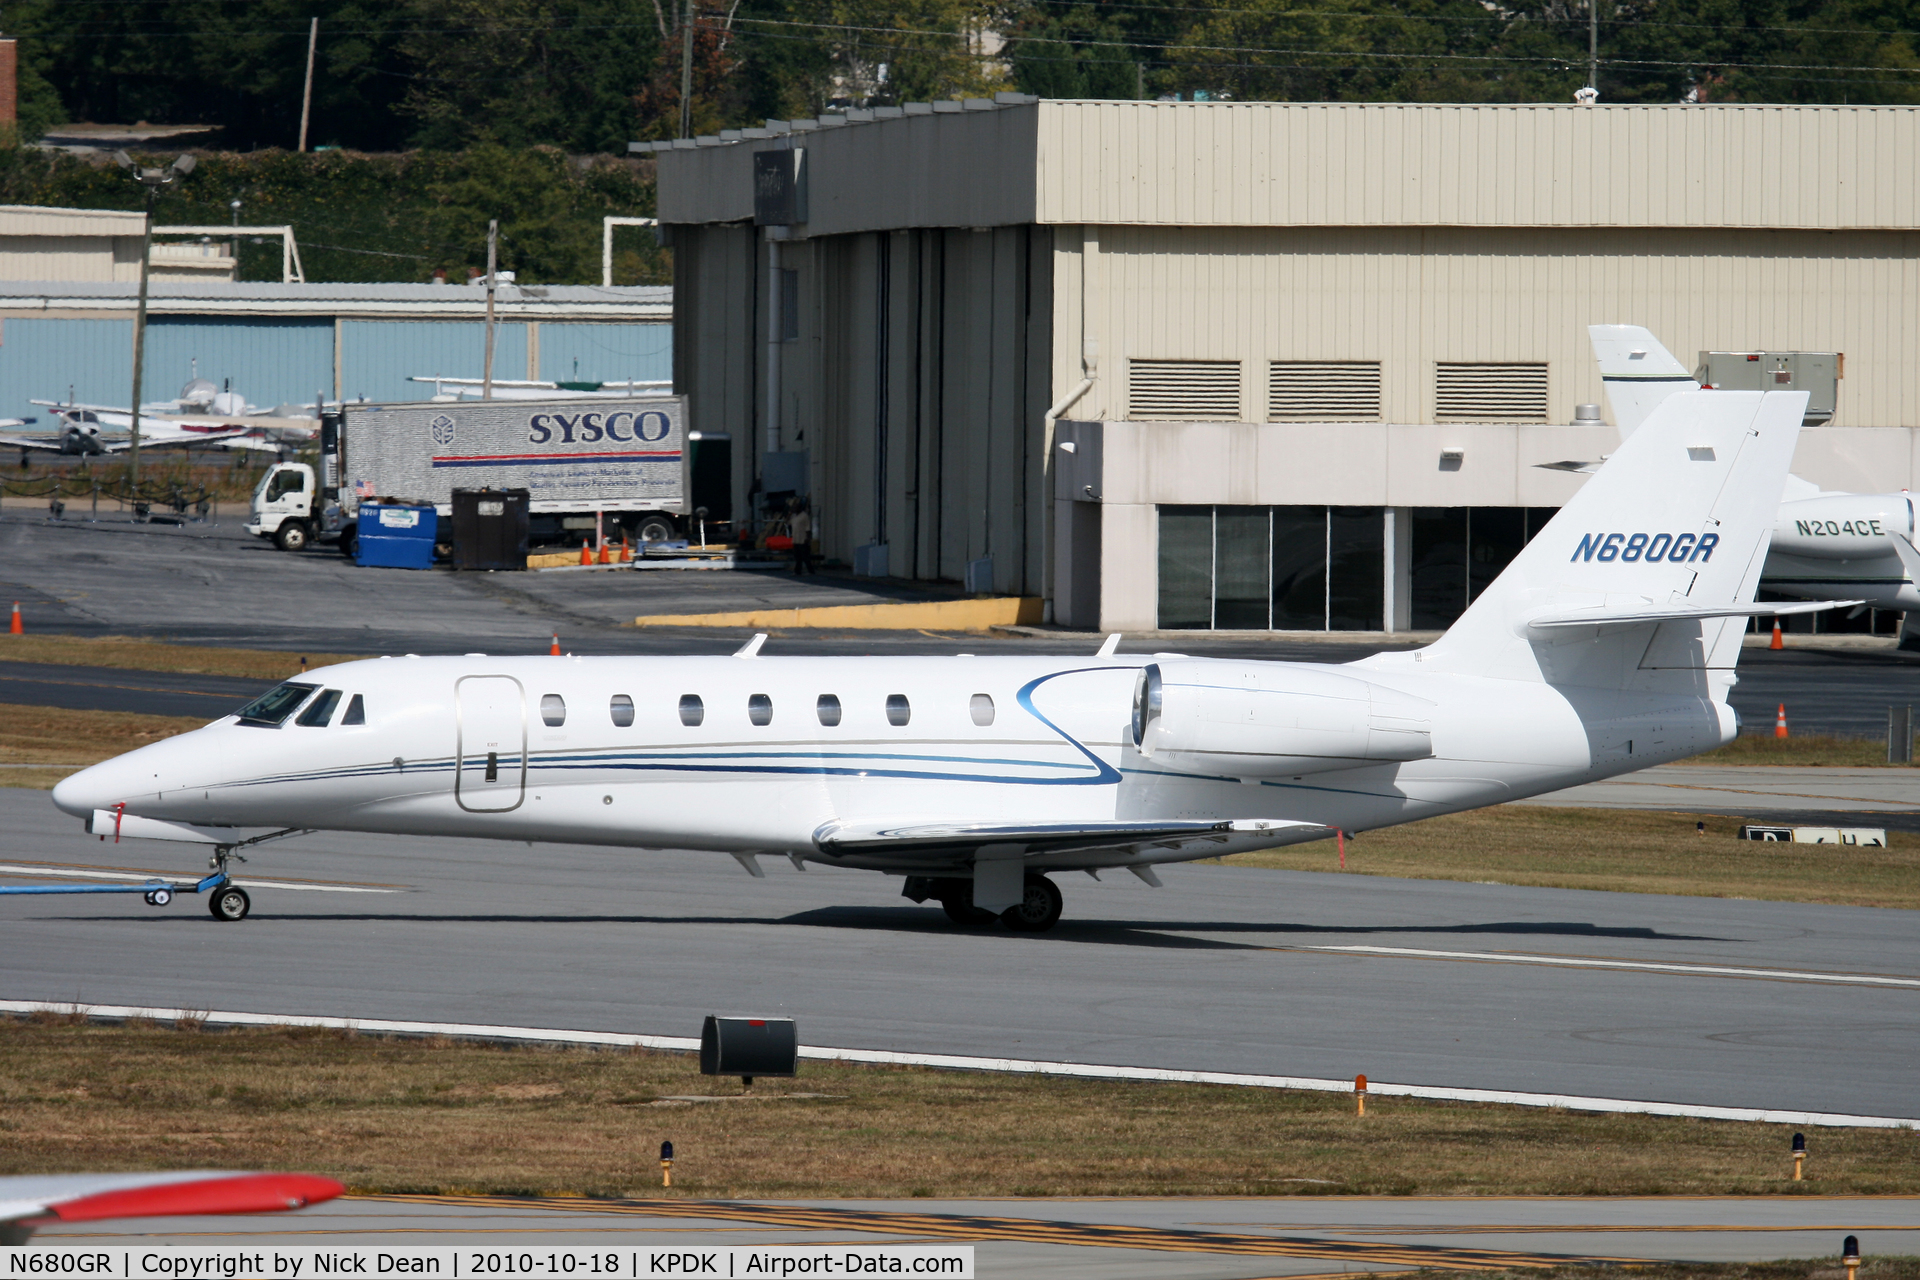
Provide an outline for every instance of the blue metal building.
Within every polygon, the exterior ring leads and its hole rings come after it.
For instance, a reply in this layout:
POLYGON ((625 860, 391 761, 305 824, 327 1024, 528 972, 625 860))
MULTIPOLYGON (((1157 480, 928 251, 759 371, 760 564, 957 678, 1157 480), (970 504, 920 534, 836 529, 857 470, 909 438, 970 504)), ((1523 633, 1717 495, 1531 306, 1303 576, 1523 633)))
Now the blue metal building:
MULTIPOLYGON (((483 372, 485 293, 470 286, 366 284, 277 284, 168 281, 151 284, 142 401, 171 399, 195 375, 230 386, 260 408, 325 399, 416 400, 431 397, 433 386, 409 381, 412 376, 480 377, 483 372)), ((672 376, 672 291, 669 287, 503 286, 496 295, 495 378, 575 381, 664 380, 672 376)), ((131 372, 135 287, 127 282, 0 282, 0 416, 35 416, 31 399, 65 399, 119 405, 126 402, 131 372)))

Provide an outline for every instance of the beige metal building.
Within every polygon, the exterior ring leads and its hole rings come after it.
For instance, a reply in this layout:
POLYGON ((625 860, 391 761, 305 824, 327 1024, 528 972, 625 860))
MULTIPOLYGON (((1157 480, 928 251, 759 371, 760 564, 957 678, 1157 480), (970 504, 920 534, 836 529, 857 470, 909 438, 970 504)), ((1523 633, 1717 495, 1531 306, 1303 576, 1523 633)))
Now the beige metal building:
POLYGON ((660 215, 676 255, 676 377, 702 431, 732 434, 739 504, 758 489, 809 493, 824 551, 871 571, 1044 596, 1060 621, 1104 628, 1253 627, 1363 629, 1444 626, 1582 480, 1536 464, 1601 457, 1618 439, 1604 420, 1575 424, 1577 405, 1605 401, 1584 330, 1592 322, 1647 324, 1684 360, 1704 350, 1842 352, 1836 413, 1804 434, 1795 470, 1829 488, 1883 491, 1914 483, 1920 451, 1920 110, 1905 107, 1501 106, 1043 101, 1001 98, 879 109, 659 145, 660 215))
MULTIPOLYGON (((35 206, 0 206, 0 280, 33 280, 53 282, 137 282, 144 227, 142 213, 35 206)), ((297 254, 290 228, 154 227, 158 240, 152 245, 150 280, 217 282, 236 280, 237 268, 233 236, 267 234, 281 240, 286 267, 282 276, 289 281, 300 279, 297 254)))

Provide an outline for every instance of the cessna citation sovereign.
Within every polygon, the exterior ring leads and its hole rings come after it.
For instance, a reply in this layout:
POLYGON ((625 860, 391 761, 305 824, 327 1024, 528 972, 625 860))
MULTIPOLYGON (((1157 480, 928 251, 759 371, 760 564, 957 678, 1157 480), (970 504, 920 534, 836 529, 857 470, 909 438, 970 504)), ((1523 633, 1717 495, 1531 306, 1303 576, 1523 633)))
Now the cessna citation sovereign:
MULTIPOLYGON (((1738 723, 1726 700, 1748 615, 1834 607, 1830 604, 1754 605, 1755 588, 1807 397, 1798 392, 1689 392, 1668 397, 1437 643, 1340 665, 1119 655, 1110 643, 1092 657, 762 657, 757 638, 729 657, 408 657, 344 663, 279 686, 224 720, 87 769, 58 784, 53 801, 98 832, 209 842, 217 860, 251 840, 318 829, 720 851, 758 875, 757 855, 900 875, 910 900, 937 900, 952 919, 1043 931, 1059 919, 1062 898, 1049 873, 1124 868, 1155 885, 1155 865, 1332 837, 1537 794, 1692 755, 1732 740, 1738 723)), ((245 915, 245 892, 230 885, 212 897, 216 916, 245 915)))

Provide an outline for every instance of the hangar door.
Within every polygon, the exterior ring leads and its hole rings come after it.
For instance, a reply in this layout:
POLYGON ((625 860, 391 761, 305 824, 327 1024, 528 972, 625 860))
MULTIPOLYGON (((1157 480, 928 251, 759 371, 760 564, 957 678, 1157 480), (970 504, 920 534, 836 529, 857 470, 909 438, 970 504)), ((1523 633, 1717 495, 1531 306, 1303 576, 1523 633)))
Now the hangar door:
POLYGON ((455 788, 458 805, 469 812, 504 812, 517 808, 524 798, 527 740, 524 690, 517 680, 504 676, 469 676, 457 681, 458 744, 455 788))

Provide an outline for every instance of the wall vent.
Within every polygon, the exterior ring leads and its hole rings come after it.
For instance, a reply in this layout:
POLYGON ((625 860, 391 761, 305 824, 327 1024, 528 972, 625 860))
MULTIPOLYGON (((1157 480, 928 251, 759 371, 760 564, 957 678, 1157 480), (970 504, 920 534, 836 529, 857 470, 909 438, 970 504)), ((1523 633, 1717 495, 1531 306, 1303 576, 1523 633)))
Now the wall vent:
POLYGON ((1242 421, 1240 361, 1150 360, 1129 360, 1128 418, 1134 420, 1242 421))
POLYGON ((1548 409, 1548 364, 1542 363, 1436 362, 1436 419, 1442 421, 1496 422, 1503 421, 1546 421, 1548 409))
POLYGON ((1378 420, 1381 416, 1381 364, 1375 361, 1272 361, 1269 366, 1268 421, 1339 421, 1378 420))

